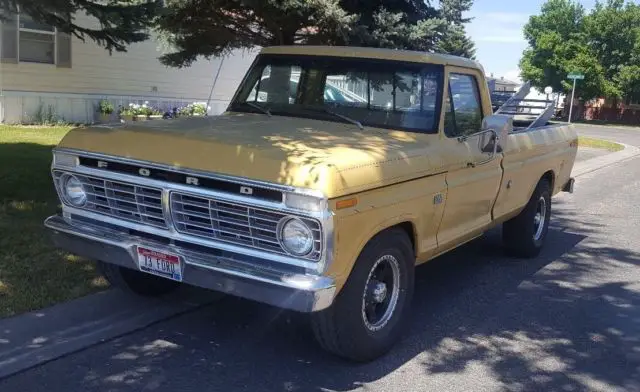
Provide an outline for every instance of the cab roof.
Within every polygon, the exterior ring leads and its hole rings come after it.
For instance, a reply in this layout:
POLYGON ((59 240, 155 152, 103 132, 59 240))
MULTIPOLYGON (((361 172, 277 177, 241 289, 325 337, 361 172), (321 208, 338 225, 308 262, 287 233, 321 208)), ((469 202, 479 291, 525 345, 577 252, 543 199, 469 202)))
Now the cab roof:
POLYGON ((476 61, 457 56, 416 51, 378 48, 347 46, 322 46, 300 45, 267 46, 261 50, 260 54, 275 54, 308 55, 361 58, 366 58, 436 64, 447 65, 476 69, 480 70, 484 74, 481 64, 476 61))

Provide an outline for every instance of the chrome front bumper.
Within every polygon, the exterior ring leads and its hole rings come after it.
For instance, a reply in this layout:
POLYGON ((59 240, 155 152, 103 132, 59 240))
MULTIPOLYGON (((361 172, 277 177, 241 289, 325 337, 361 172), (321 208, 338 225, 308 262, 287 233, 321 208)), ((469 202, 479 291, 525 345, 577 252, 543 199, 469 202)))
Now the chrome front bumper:
POLYGON ((156 241, 152 239, 110 229, 58 215, 47 218, 44 225, 51 230, 54 243, 57 247, 80 256, 137 270, 136 246, 142 246, 179 255, 183 258, 183 282, 188 284, 222 292, 283 308, 304 312, 311 312, 325 309, 332 304, 336 289, 334 280, 328 277, 299 273, 287 273, 270 268, 262 268, 242 259, 241 254, 233 257, 215 255, 215 248, 210 252, 189 249, 156 241))

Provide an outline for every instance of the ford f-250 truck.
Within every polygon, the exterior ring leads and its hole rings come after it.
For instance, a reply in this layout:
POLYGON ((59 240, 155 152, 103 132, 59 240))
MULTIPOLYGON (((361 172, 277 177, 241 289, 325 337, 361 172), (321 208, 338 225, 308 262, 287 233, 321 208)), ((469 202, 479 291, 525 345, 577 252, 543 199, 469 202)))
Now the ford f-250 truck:
POLYGON ((321 346, 339 356, 358 361, 369 361, 386 353, 400 339, 409 320, 414 289, 414 267, 476 238, 497 225, 503 225, 504 249, 519 257, 535 257, 543 247, 548 229, 552 196, 561 191, 573 192, 571 173, 577 150, 577 135, 570 126, 527 123, 505 114, 494 114, 482 67, 476 62, 462 58, 408 51, 347 47, 282 46, 263 49, 252 64, 224 115, 83 127, 70 131, 53 151, 52 176, 62 204, 62 213, 45 220, 58 248, 96 260, 109 283, 142 295, 167 295, 182 283, 198 286, 310 314, 313 330, 321 346))

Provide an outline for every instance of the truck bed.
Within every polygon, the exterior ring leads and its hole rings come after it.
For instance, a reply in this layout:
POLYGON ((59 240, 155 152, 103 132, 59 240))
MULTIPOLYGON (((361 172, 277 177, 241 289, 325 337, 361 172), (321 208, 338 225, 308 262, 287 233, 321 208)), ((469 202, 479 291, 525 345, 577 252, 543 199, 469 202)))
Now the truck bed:
POLYGON ((530 83, 525 83, 518 92, 514 94, 495 111, 495 114, 502 115, 507 115, 513 117, 513 132, 520 132, 547 126, 555 113, 555 101, 551 100, 529 99, 526 98, 531 89, 530 83))

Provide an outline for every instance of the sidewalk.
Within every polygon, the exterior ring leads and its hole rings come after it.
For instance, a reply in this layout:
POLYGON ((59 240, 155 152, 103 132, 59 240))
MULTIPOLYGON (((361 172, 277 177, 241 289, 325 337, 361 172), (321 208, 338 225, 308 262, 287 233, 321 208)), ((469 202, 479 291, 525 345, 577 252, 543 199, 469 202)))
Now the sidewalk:
POLYGON ((612 153, 605 149, 589 147, 580 147, 577 154, 575 163, 581 162, 600 157, 612 153))
POLYGON ((577 177, 617 163, 633 158, 640 155, 640 149, 636 147, 629 145, 617 142, 625 147, 623 150, 602 155, 586 160, 580 160, 577 158, 572 171, 572 176, 577 177))
POLYGON ((5 319, 0 319, 0 379, 8 376, 88 347, 146 327, 152 324, 210 304, 222 296, 218 293, 185 286, 169 299, 156 299, 136 297, 116 289, 112 289, 53 306, 49 308, 5 319))

